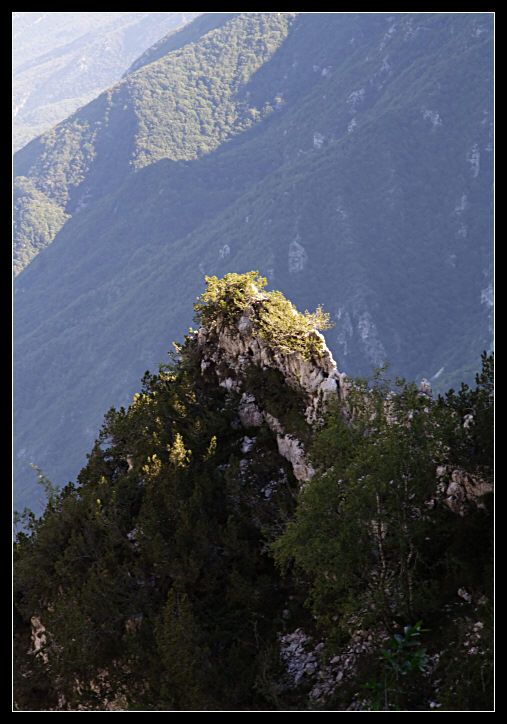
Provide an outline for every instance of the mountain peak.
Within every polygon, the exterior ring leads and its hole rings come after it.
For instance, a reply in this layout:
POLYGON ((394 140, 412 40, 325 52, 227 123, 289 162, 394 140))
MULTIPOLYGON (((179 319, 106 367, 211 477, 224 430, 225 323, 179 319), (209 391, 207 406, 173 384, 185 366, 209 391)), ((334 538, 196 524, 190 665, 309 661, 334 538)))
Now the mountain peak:
POLYGON ((202 373, 217 378, 220 386, 241 395, 239 406, 239 419, 245 427, 254 428, 266 423, 276 437, 280 454, 292 464, 295 477, 301 481, 308 480, 314 473, 313 468, 306 462, 304 447, 309 435, 310 427, 320 422, 330 398, 344 397, 345 376, 339 373, 334 360, 319 329, 329 328, 329 316, 319 307, 315 313, 300 313, 280 291, 265 292, 267 280, 254 271, 244 274, 228 273, 221 279, 206 276, 207 288, 195 306, 200 328, 194 335, 202 373), (271 395, 279 396, 282 388, 298 399, 300 419, 295 418, 293 409, 288 416, 282 406, 270 410, 265 408, 271 395), (305 431, 302 440, 295 434, 302 426, 305 431))

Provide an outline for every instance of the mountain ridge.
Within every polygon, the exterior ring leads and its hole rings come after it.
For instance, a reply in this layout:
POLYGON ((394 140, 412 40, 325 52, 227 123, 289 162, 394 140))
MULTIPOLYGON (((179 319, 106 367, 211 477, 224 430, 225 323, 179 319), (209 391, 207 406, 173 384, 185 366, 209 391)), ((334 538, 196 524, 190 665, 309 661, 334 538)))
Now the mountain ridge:
POLYGON ((13 143, 15 151, 93 99, 96 95, 120 78, 121 74, 136 57, 141 52, 170 28, 176 28, 195 17, 195 13, 61 13, 14 13, 12 21, 13 31, 13 143))
POLYGON ((191 27, 184 28, 176 30, 165 36, 158 41, 137 58, 124 74, 126 76, 132 73, 146 65, 159 59, 169 52, 176 50, 190 42, 197 40, 204 34, 220 26, 234 16, 234 13, 207 13, 199 19, 191 23, 191 27))

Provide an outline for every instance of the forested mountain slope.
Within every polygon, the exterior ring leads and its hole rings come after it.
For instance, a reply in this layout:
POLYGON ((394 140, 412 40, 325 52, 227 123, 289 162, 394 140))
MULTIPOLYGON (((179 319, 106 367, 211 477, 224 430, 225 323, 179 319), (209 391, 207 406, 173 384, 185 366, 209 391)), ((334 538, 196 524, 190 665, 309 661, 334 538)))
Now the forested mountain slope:
POLYGON ((14 12, 13 17, 13 108, 14 123, 13 144, 15 151, 89 101, 110 85, 119 80, 132 61, 145 49, 171 30, 175 30, 195 17, 198 13, 125 13, 105 12, 87 13, 55 12, 49 13, 27 12, 14 12))
POLYGON ((432 378, 442 388, 472 378, 481 350, 490 348, 492 293, 492 18, 483 14, 444 15, 266 14, 203 16, 146 55, 119 84, 16 155, 16 260, 21 273, 15 282, 17 489, 20 503, 31 501, 35 485, 28 463, 35 462, 59 485, 76 475, 105 407, 127 401, 143 371, 164 359, 167 341, 181 335, 191 322, 189 305, 201 287, 203 275, 258 269, 302 308, 324 304, 336 325, 325 335, 341 369, 350 374, 365 373, 388 359, 397 375, 432 378))

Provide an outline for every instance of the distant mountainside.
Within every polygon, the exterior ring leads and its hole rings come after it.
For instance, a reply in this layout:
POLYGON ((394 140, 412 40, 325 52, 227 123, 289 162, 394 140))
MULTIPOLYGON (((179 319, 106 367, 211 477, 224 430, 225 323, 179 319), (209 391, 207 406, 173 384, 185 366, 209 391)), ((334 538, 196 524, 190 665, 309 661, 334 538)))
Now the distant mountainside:
POLYGON ((51 13, 17 12, 13 14, 13 104, 14 126, 13 145, 16 150, 95 97, 106 88, 118 80, 136 57, 169 31, 174 30, 193 19, 199 13, 181 13, 55 12, 51 13))
POLYGON ((333 14, 251 13, 203 16, 144 55, 121 82, 16 154, 15 262, 20 273, 15 283, 15 410, 17 494, 20 505, 34 498, 34 477, 27 464, 34 461, 59 485, 76 475, 106 407, 127 402, 144 370, 163 360, 168 341, 180 337, 191 322, 189 303, 201 288, 203 275, 257 269, 304 310, 323 304, 336 324, 325 336, 342 372, 359 375, 388 360, 394 374, 430 379, 442 389, 472 376, 482 350, 491 348, 492 276, 492 16, 487 14, 333 14))

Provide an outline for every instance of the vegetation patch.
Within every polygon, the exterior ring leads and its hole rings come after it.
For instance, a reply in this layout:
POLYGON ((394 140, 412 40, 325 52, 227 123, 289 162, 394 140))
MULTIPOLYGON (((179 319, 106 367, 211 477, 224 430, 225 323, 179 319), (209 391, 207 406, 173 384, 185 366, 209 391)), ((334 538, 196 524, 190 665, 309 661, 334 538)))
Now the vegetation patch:
POLYGON ((329 315, 319 306, 315 312, 300 313, 292 303, 279 291, 266 292, 267 280, 256 271, 244 274, 228 273, 221 279, 215 276, 205 277, 207 288, 194 306, 198 322, 208 328, 223 324, 237 332, 237 325, 241 317, 246 314, 252 325, 252 333, 257 335, 274 350, 283 354, 297 353, 306 358, 322 354, 324 347, 322 338, 314 331, 328 329, 332 326, 329 315))

